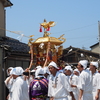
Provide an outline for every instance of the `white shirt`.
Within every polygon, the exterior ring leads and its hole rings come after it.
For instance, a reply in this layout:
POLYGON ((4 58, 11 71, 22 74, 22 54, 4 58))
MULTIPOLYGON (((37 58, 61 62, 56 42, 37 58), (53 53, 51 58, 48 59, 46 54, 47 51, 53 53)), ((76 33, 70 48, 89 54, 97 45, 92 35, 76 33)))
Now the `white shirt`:
POLYGON ((93 100, 92 89, 92 75, 91 71, 87 70, 83 70, 80 74, 79 79, 79 89, 82 89, 83 91, 83 99, 81 100, 93 100))
POLYGON ((9 90, 9 96, 8 100, 11 100, 11 96, 12 96, 11 90, 13 83, 14 79, 12 78, 9 80, 10 76, 9 77, 8 76, 4 82, 6 86, 9 90), (9 81, 8 83, 7 84, 8 79, 9 81))
POLYGON ((77 85, 76 86, 78 85, 79 77, 80 76, 74 75, 73 74, 71 81, 70 79, 70 83, 73 85, 77 85))
POLYGON ((56 99, 58 99, 66 97, 67 99, 67 95, 69 91, 70 93, 72 91, 67 78, 65 75, 65 74, 59 72, 59 70, 56 74, 56 76, 50 75, 49 82, 48 95, 48 96, 53 97, 56 99))
POLYGON ((76 86, 77 87, 72 87, 72 89, 75 99, 78 100, 79 96, 79 94, 78 84, 79 80, 79 76, 75 75, 73 75, 71 80, 70 81, 71 84, 76 86))
POLYGON ((9 93, 13 84, 13 78, 10 79, 8 83, 7 82, 7 81, 10 77, 11 76, 7 77, 5 81, 4 82, 7 87, 9 89, 9 93))
POLYGON ((79 79, 79 88, 83 90, 85 91, 83 92, 88 92, 92 91, 92 75, 91 71, 87 70, 83 70, 80 74, 79 79))
MULTIPOLYGON (((67 78, 70 85, 71 85, 71 81, 73 74, 69 75, 71 76, 66 75, 67 78)), ((68 97, 68 100, 72 100, 72 99, 69 92, 67 93, 68 97)), ((72 91, 72 86, 71 89, 72 91)))
POLYGON ((100 80, 100 74, 97 72, 93 74, 93 92, 96 92, 98 88, 99 90, 100 88, 98 83, 100 80))
POLYGON ((22 77, 17 77, 15 80, 11 89, 12 95, 11 100, 29 100, 28 89, 28 87, 26 81, 23 80, 22 77))
MULTIPOLYGON (((98 89, 100 89, 100 73, 97 72, 93 74, 93 89, 92 93, 93 91, 93 96, 94 100, 95 100, 95 97, 98 89)), ((99 96, 99 98, 100 98, 100 97, 99 96)))

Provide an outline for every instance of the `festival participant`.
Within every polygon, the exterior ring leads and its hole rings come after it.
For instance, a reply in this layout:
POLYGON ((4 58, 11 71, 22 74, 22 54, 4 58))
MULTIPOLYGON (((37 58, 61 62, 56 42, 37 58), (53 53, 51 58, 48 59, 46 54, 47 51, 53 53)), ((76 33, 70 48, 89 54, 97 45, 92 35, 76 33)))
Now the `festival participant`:
POLYGON ((43 68, 44 72, 44 74, 45 78, 49 79, 50 73, 48 67, 47 66, 43 68))
POLYGON ((10 73, 12 76, 14 80, 13 85, 11 89, 11 91, 12 95, 11 100, 29 100, 28 89, 28 87, 26 81, 24 81, 22 77, 23 77, 22 74, 23 74, 23 70, 22 67, 16 67, 12 69, 10 73))
POLYGON ((7 87, 9 91, 9 93, 7 97, 8 100, 11 100, 11 92, 10 91, 13 83, 13 79, 11 74, 10 76, 10 72, 13 68, 14 67, 9 67, 7 70, 7 74, 8 76, 4 82, 7 87))
POLYGON ((46 100, 48 89, 48 80, 45 78, 44 77, 43 73, 44 74, 43 68, 40 68, 36 70, 36 75, 34 80, 30 83, 29 92, 29 96, 30 100, 46 100))
POLYGON ((50 62, 49 66, 48 64, 49 70, 51 74, 49 78, 49 82, 48 95, 50 98, 50 100, 68 100, 68 96, 67 98, 68 95, 68 91, 69 92, 72 98, 72 100, 75 100, 74 96, 71 89, 70 85, 67 78, 66 77, 64 73, 61 73, 57 70, 60 68, 58 68, 56 63, 52 61, 53 62, 50 62))
MULTIPOLYGON (((73 68, 72 70, 71 66, 66 66, 64 69, 64 73, 68 79, 70 85, 71 85, 71 81, 73 74, 73 68)), ((71 97, 69 92, 68 95, 68 100, 71 100, 71 97)))
POLYGON ((28 70, 26 72, 26 69, 23 73, 24 77, 23 75, 24 80, 27 82, 28 88, 31 82, 35 77, 35 71, 37 70, 30 70, 32 71, 28 70))
POLYGON ((77 76, 81 75, 80 74, 79 70, 78 69, 74 69, 73 74, 77 76))
POLYGON ((79 82, 79 86, 78 86, 80 90, 79 99, 80 100, 93 100, 92 89, 92 73, 88 70, 86 70, 88 62, 87 60, 81 60, 81 62, 80 60, 77 66, 77 67, 80 72, 79 82))
POLYGON ((39 64, 36 68, 36 70, 40 68, 42 68, 39 64))
MULTIPOLYGON (((35 70, 42 68, 40 65, 36 67, 35 70)), ((37 75, 37 73, 35 73, 35 78, 37 75)))
POLYGON ((34 70, 31 70, 30 75, 31 78, 29 79, 33 80, 35 78, 35 74, 36 70, 32 69, 34 70))
POLYGON ((79 73, 78 69, 75 69, 73 72, 73 76, 71 78, 70 82, 73 92, 75 99, 78 100, 79 96, 78 81, 79 81, 79 73))
POLYGON ((70 83, 70 79, 73 75, 73 68, 72 70, 71 66, 66 66, 64 69, 64 73, 68 78, 68 79, 70 83))
POLYGON ((91 62, 90 64, 90 68, 89 66, 91 73, 92 71, 93 79, 93 92, 92 90, 93 96, 93 100, 100 100, 100 73, 97 72, 98 64, 98 62, 91 62))

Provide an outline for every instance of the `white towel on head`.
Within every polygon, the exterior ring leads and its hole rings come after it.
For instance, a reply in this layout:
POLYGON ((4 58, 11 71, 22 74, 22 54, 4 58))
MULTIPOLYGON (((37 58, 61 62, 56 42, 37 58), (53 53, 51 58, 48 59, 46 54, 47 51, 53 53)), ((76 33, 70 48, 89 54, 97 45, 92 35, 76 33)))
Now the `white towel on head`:
POLYGON ((91 62, 91 64, 97 68, 98 68, 98 62, 91 62))
POLYGON ((78 69, 74 69, 74 71, 78 72, 79 73, 80 73, 78 69))
POLYGON ((79 63, 85 68, 83 69, 87 68, 88 61, 86 60, 80 60, 79 63))
POLYGON ((12 71, 13 67, 9 67, 7 70, 7 74, 9 77, 10 73, 8 71, 10 68, 12 71))
POLYGON ((67 70, 71 70, 69 71, 73 72, 73 68, 72 70, 71 66, 67 66, 63 69, 67 70))
POLYGON ((35 78, 42 77, 44 77, 44 73, 43 68, 40 68, 36 70, 35 74, 35 78))
POLYGON ((44 67, 43 70, 44 70, 44 74, 48 73, 49 75, 50 73, 50 72, 48 68, 49 67, 44 67))
POLYGON ((58 65, 53 61, 49 63, 48 67, 51 66, 55 67, 56 69, 60 69, 56 66, 58 65))
POLYGON ((36 67, 37 69, 42 68, 40 65, 36 67))
POLYGON ((24 71, 22 67, 16 67, 12 69, 10 73, 12 76, 12 74, 17 75, 22 75, 24 71))

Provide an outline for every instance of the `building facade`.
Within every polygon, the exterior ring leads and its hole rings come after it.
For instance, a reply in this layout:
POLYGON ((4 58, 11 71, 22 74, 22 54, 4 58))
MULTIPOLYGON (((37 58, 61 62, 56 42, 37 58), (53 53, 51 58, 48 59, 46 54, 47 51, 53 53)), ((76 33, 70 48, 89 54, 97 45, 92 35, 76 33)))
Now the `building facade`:
POLYGON ((0 80, 1 78, 0 85, 0 100, 6 100, 6 96, 8 95, 8 92, 6 87, 4 83, 5 78, 6 80, 7 74, 6 72, 7 68, 12 67, 20 66, 24 68, 22 69, 25 69, 29 67, 30 62, 30 58, 29 49, 28 45, 17 40, 10 37, 7 37, 6 34, 6 20, 5 16, 6 14, 5 7, 9 7, 13 5, 9 0, 0 0, 0 80))
POLYGON ((100 53, 100 50, 99 43, 97 43, 91 46, 90 47, 92 52, 99 53, 100 53))
MULTIPOLYGON (((9 7, 13 5, 12 4, 10 1, 6 0, 0 0, 0 37, 5 37, 5 30, 2 29, 5 29, 5 22, 6 24, 5 15, 5 7, 9 7)), ((1 100, 4 100, 4 94, 3 89, 4 91, 4 85, 3 87, 4 81, 3 83, 4 79, 4 74, 2 66, 3 68, 3 58, 2 60, 3 56, 3 51, 4 53, 3 49, 0 48, 0 80, 1 78, 0 85, 0 92, 1 100)))
POLYGON ((62 54, 61 60, 71 65, 76 66, 77 66, 77 65, 80 60, 87 59, 89 62, 94 61, 98 61, 99 57, 99 53, 91 52, 91 51, 78 48, 76 48, 71 46, 63 50, 63 56, 62 54))

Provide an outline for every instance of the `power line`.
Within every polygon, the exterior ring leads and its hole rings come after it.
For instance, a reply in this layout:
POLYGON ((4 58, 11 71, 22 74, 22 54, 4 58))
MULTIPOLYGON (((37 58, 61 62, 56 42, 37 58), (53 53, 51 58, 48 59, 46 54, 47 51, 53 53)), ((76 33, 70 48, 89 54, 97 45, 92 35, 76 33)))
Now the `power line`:
POLYGON ((1 30, 3 30, 13 33, 20 35, 25 37, 30 38, 30 37, 20 33, 20 32, 7 30, 3 28, 0 27, 1 30))
MULTIPOLYGON (((52 33, 55 34, 62 33, 72 31, 84 28, 92 26, 97 24, 98 23, 93 23, 95 24, 92 24, 84 26, 77 28, 64 31, 60 32, 52 33)), ((1 28, 0 29, 13 33, 20 35, 22 37, 25 37, 30 38, 30 37, 20 33, 21 32, 12 31, 1 28)), ((82 37, 77 37, 75 38, 74 39, 80 38, 84 38, 82 37)), ((22 39, 23 38, 21 38, 21 39, 22 39)), ((68 39, 68 38, 67 37, 67 39, 68 39)), ((70 37, 70 39, 71 39, 71 38, 70 37)), ((72 37, 72 39, 73 39, 73 38, 72 37)))
POLYGON ((62 33, 63 33, 76 30, 88 27, 92 26, 97 24, 98 23, 93 23, 95 24, 92 24, 84 26, 77 28, 64 31, 60 32, 53 33, 53 34, 62 33))
MULTIPOLYGON (((53 34, 63 33, 76 30, 88 27, 95 25, 97 25, 97 23, 93 23, 95 24, 92 24, 84 26, 78 28, 67 30, 59 32, 54 32, 53 34)), ((37 35, 36 35, 34 36, 39 36, 37 35)))
POLYGON ((75 42, 71 45, 76 45, 74 44, 81 45, 79 44, 84 43, 84 45, 87 44, 85 45, 89 44, 89 40, 91 43, 90 39, 86 39, 79 42, 76 42, 75 44, 75 42))
POLYGON ((89 38, 87 39, 92 38, 96 38, 93 36, 94 37, 88 36, 84 36, 86 37, 80 37, 68 38, 66 39, 77 39, 81 38, 79 39, 84 38, 89 38))

